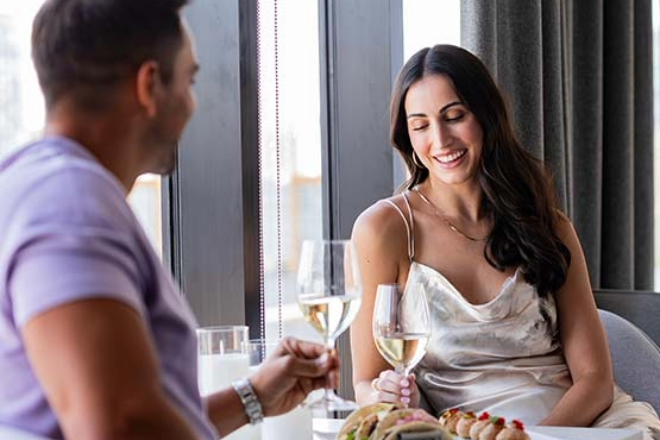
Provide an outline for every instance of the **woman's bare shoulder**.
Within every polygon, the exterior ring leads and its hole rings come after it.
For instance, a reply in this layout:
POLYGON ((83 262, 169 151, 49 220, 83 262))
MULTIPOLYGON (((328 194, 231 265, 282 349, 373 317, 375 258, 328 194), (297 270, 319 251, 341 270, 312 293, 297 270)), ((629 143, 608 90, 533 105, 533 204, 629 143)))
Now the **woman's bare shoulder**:
POLYGON ((401 195, 396 195, 389 198, 379 200, 362 212, 356 220, 353 231, 354 234, 397 234, 406 233, 406 225, 401 214, 407 217, 407 209, 401 195), (398 212, 392 203, 398 207, 401 212, 398 212))
POLYGON ((555 234, 566 244, 570 246, 572 243, 579 242, 577 235, 572 222, 568 216, 563 212, 559 210, 556 210, 556 220, 554 226, 555 234))
POLYGON ((352 240, 364 265, 364 277, 373 276, 382 281, 383 277, 392 278, 389 282, 394 282, 400 265, 408 260, 408 234, 406 224, 402 215, 407 216, 407 208, 402 200, 402 196, 396 196, 386 199, 380 200, 369 207, 360 214, 353 227, 352 240), (389 201, 395 204, 402 212, 400 213, 389 201))
POLYGON ((408 218, 408 212, 402 195, 396 195, 389 198, 380 200, 376 202, 361 213, 354 224, 352 236, 359 246, 361 241, 363 243, 368 243, 370 247, 374 246, 391 249, 407 248, 408 233, 404 217, 408 218), (392 203, 398 207, 400 212, 392 205, 392 203))

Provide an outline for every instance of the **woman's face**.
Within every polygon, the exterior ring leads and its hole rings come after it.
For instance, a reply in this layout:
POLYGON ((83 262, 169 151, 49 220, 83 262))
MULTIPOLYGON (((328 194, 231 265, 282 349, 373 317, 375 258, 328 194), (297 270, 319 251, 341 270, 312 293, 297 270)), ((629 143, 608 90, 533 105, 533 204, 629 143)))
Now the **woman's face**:
POLYGON ((449 77, 441 74, 435 74, 423 78, 412 85, 409 89, 405 99, 405 107, 408 131, 413 148, 424 166, 428 168, 430 177, 446 184, 458 184, 475 181, 482 152, 483 130, 475 116, 459 98, 449 77))

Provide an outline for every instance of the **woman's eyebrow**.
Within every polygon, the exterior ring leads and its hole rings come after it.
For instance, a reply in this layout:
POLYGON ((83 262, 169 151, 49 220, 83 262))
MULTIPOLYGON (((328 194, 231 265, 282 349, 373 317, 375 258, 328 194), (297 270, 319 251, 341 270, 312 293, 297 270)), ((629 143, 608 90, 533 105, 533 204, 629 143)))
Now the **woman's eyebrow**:
MULTIPOLYGON (((464 103, 460 101, 455 101, 448 104, 447 104, 440 109, 439 114, 442 114, 452 107, 458 105, 464 105, 464 103)), ((427 115, 423 113, 414 113, 407 115, 407 119, 413 118, 416 117, 427 117, 427 115)))
POLYGON ((460 101, 455 101, 446 105, 440 109, 439 113, 442 114, 448 110, 450 108, 457 105, 464 105, 464 103, 460 101))

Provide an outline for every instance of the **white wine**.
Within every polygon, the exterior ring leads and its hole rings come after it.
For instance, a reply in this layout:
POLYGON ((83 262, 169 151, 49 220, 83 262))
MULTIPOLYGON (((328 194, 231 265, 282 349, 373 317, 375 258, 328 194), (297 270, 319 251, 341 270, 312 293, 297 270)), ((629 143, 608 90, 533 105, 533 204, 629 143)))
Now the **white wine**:
POLYGON ((375 341, 378 350, 385 360, 397 369, 397 371, 406 371, 414 366, 425 356, 428 339, 428 335, 424 333, 392 333, 385 335, 375 335, 375 341))
POLYGON ((305 318, 317 331, 330 340, 335 340, 350 324, 354 319, 358 312, 361 304, 361 297, 352 295, 336 296, 324 296, 311 294, 299 297, 298 302, 305 318))

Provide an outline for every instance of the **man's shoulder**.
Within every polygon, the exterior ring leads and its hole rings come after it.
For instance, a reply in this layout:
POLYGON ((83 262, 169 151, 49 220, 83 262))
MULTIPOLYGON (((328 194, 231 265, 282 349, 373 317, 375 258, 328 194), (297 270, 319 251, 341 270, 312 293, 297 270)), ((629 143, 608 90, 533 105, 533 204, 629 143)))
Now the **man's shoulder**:
POLYGON ((47 183, 52 184, 58 179, 64 184, 77 180, 83 180, 102 187, 118 185, 114 178, 93 156, 89 151, 71 141, 61 138, 44 138, 24 147, 8 157, 0 163, 0 179, 3 179, 3 185, 11 178, 11 183, 29 185, 35 182, 42 182, 45 178, 52 179, 47 183))
POLYGON ((112 175, 88 154, 83 151, 63 147, 47 140, 43 140, 30 145, 5 160, 0 166, 0 196, 4 201, 10 212, 23 217, 28 221, 42 221, 49 220, 67 223, 77 223, 95 218, 115 218, 129 209, 121 188, 112 175))

